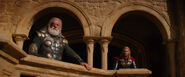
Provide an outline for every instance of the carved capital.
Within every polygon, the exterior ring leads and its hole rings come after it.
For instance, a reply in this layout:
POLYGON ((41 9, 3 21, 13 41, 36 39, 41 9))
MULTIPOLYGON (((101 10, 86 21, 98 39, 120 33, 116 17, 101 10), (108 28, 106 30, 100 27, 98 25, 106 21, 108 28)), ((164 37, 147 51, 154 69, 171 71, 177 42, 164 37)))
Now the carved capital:
POLYGON ((104 44, 108 45, 110 41, 110 40, 107 39, 103 39, 98 42, 102 45, 106 45, 104 44))
POLYGON ((95 42, 93 38, 90 38, 84 37, 84 40, 86 44, 94 44, 94 42, 95 42))
POLYGON ((113 37, 111 36, 105 37, 101 37, 97 36, 99 37, 95 36, 97 37, 93 36, 87 36, 83 37, 83 40, 86 42, 99 42, 100 43, 107 40, 107 41, 111 41, 113 37))
POLYGON ((99 39, 99 43, 102 45, 108 45, 112 39, 112 37, 103 37, 99 39))
POLYGON ((12 35, 13 39, 17 45, 21 48, 22 48, 23 44, 24 41, 29 39, 28 38, 25 34, 14 34, 12 35))
POLYGON ((12 34, 13 39, 16 41, 22 41, 30 39, 24 34, 12 34))
POLYGON ((164 45, 171 44, 177 42, 174 40, 166 40, 161 43, 164 45))

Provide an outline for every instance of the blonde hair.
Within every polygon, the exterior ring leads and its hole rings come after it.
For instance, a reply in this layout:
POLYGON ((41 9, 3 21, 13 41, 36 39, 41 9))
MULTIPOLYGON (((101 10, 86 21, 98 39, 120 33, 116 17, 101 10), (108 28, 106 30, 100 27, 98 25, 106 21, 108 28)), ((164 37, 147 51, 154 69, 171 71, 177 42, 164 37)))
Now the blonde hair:
MULTIPOLYGON (((129 59, 131 56, 131 50, 129 46, 123 46, 122 49, 123 50, 126 48, 130 49, 129 50, 129 59)), ((124 56, 123 57, 123 52, 121 52, 120 57, 123 58, 124 56)))

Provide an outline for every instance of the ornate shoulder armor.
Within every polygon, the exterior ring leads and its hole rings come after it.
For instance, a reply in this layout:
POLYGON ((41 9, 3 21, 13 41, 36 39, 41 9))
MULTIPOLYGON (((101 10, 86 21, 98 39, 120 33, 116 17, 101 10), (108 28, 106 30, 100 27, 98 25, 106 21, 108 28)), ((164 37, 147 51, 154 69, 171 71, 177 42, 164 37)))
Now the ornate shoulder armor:
POLYGON ((32 43, 29 48, 28 53, 33 55, 38 53, 38 48, 35 43, 32 43))
POLYGON ((37 32, 38 37, 40 37, 44 38, 48 36, 48 34, 46 32, 38 31, 37 32))
POLYGON ((68 44, 68 41, 65 39, 63 39, 63 43, 68 44))
POLYGON ((118 57, 114 57, 114 59, 119 61, 121 59, 118 57))
POLYGON ((133 61, 135 61, 135 59, 133 57, 129 58, 133 61))

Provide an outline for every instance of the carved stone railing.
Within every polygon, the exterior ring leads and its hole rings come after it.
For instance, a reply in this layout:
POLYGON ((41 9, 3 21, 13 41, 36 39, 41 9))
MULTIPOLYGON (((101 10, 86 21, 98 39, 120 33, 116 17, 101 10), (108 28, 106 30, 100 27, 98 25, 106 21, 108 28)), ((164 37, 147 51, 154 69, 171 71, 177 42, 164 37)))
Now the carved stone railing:
POLYGON ((19 72, 16 70, 15 65, 18 65, 20 61, 20 59, 25 57, 28 55, 14 43, 12 42, 4 36, 3 37, 0 33, 0 77, 19 77, 18 74, 19 72))
POLYGON ((23 76, 40 77, 148 77, 151 73, 152 72, 146 69, 129 69, 111 70, 105 70, 94 68, 93 69, 89 71, 87 70, 82 66, 75 64, 59 61, 47 59, 47 58, 40 57, 29 55, 27 54, 14 43, 0 36, 0 63, 1 61, 0 68, 0 76, 5 77, 19 77, 23 76))
POLYGON ((89 71, 87 70, 82 66, 75 64, 64 62, 60 61, 52 60, 45 58, 29 55, 28 56, 22 59, 21 60, 20 64, 16 66, 17 70, 21 71, 22 74, 34 74, 31 76, 42 76, 44 77, 46 75, 52 75, 52 77, 54 76, 71 77, 87 76, 100 77, 112 77, 115 73, 117 71, 112 71, 104 70, 93 68, 93 69, 89 71))
POLYGON ((4 36, 0 35, 0 51, 1 49, 0 54, 1 56, 14 63, 19 63, 19 60, 22 58, 27 56, 27 54, 14 43, 10 41, 4 36))

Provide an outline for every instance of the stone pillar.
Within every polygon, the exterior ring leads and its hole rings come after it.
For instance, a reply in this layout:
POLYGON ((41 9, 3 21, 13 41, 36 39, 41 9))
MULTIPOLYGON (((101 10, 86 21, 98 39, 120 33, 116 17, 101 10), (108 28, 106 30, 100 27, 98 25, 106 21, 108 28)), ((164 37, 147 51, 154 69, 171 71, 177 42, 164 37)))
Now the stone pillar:
POLYGON ((94 45, 94 40, 92 39, 86 39, 85 42, 86 42, 87 54, 87 59, 88 63, 92 68, 93 66, 93 59, 94 45))
POLYGON ((170 67, 170 72, 171 74, 170 73, 171 77, 176 77, 176 70, 175 65, 176 67, 175 62, 176 64, 175 59, 175 41, 169 40, 164 44, 168 47, 167 48, 169 55, 169 61, 170 65, 169 63, 170 67))
POLYGON ((108 53, 108 45, 110 41, 107 39, 102 39, 100 40, 101 52, 101 62, 102 60, 101 65, 102 69, 107 70, 108 60, 107 62, 108 55, 107 57, 108 53))
POLYGON ((15 42, 18 46, 18 47, 22 49, 24 41, 28 39, 28 37, 24 34, 14 34, 12 35, 15 42))
POLYGON ((184 77, 185 75, 185 59, 184 61, 185 57, 185 21, 184 23, 185 17, 185 13, 184 9, 185 5, 185 1, 183 0, 175 0, 176 6, 175 10, 177 15, 176 16, 178 17, 174 18, 177 20, 177 24, 174 24, 179 28, 178 30, 179 32, 178 37, 179 37, 177 41, 177 46, 178 48, 177 47, 176 58, 177 70, 176 74, 177 72, 177 77, 184 77))

